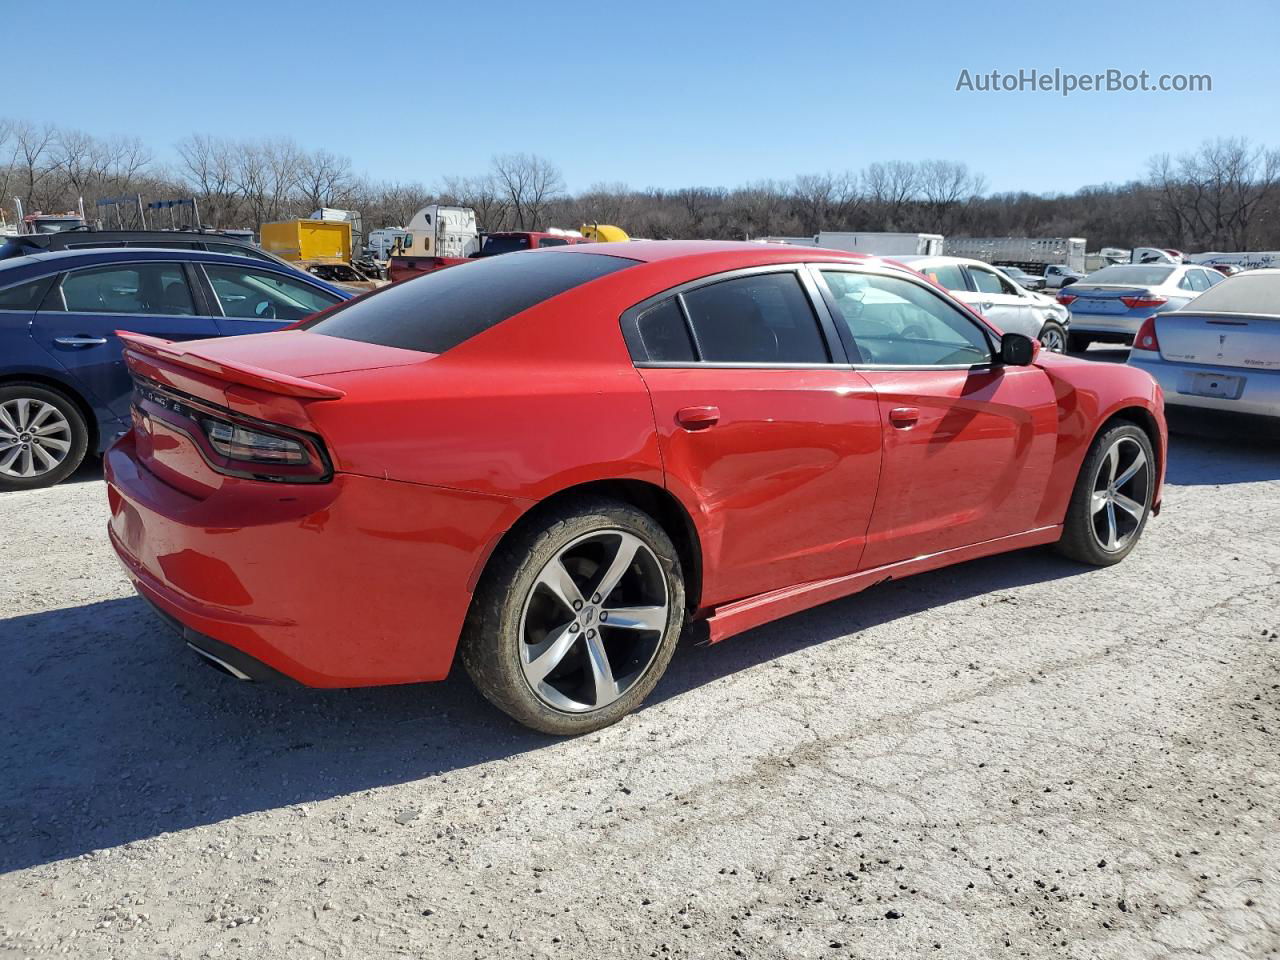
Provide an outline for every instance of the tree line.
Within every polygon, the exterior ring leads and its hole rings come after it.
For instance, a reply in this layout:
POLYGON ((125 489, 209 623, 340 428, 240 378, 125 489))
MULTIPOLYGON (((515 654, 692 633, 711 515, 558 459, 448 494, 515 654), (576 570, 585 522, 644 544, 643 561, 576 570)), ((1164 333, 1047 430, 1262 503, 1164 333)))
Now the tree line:
POLYGON ((139 227, 137 207, 97 208, 99 199, 142 194, 144 201, 195 197, 203 226, 259 229, 262 223, 302 216, 323 206, 360 210, 365 229, 404 225, 418 208, 437 201, 474 207, 482 230, 531 229, 596 222, 617 224, 637 237, 739 239, 770 235, 805 236, 824 230, 931 232, 955 236, 1082 236, 1092 249, 1146 245, 1184 249, 1280 249, 1280 152, 1240 137, 1207 141, 1191 152, 1153 155, 1142 174, 1127 183, 1085 187, 1072 193, 989 192, 984 176, 956 160, 887 161, 839 172, 813 173, 743 185, 637 189, 606 181, 572 194, 554 162, 525 152, 497 155, 483 174, 441 176, 433 186, 419 181, 378 181, 357 174, 348 158, 324 149, 305 149, 289 138, 235 139, 193 134, 176 142, 171 160, 163 163, 138 137, 104 137, 52 125, 0 118, 0 211, 12 222, 18 196, 27 211, 64 212, 83 199, 88 217, 139 227))

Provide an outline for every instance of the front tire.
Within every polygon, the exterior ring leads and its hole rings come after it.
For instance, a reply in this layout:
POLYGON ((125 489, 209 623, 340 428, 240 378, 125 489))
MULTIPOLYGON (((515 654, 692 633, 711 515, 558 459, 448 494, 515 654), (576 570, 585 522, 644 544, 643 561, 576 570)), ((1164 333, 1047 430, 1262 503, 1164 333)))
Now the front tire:
POLYGON ((1046 351, 1057 353, 1064 353, 1067 348, 1067 333, 1062 324, 1055 320, 1046 320, 1040 330, 1038 338, 1046 351))
POLYGON ((61 392, 33 383, 20 382, 0 385, 0 491, 31 490, 55 485, 68 477, 78 468, 87 451, 89 434, 84 418, 75 403, 61 392))
POLYGON ((1105 430, 1096 437, 1081 467, 1068 509, 1061 538, 1056 547, 1059 552, 1082 563, 1098 566, 1112 565, 1125 558, 1137 544, 1150 512, 1156 474, 1155 454, 1150 439, 1142 429, 1130 422, 1119 422, 1105 430))
POLYGON ((636 708, 658 683, 674 652, 684 621, 685 593, 677 551, 664 530, 648 515, 627 504, 604 498, 586 498, 546 511, 499 547, 479 586, 459 645, 462 662, 477 688, 489 701, 525 726, 553 735, 577 735, 609 726, 636 708))

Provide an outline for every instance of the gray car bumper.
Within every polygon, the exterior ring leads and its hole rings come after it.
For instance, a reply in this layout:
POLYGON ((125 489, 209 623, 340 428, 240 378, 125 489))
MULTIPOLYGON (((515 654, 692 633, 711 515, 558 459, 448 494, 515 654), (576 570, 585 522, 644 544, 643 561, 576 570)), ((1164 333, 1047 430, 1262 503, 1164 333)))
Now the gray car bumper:
POLYGON ((1135 351, 1130 354, 1129 363, 1151 374, 1164 390, 1166 406, 1179 406, 1280 418, 1280 370, 1261 370, 1245 367, 1228 367, 1168 361, 1147 351, 1135 351), (1233 396, 1221 397, 1202 396, 1193 391, 1204 381, 1197 374, 1205 375, 1211 380, 1220 376, 1225 384, 1231 384, 1233 396))

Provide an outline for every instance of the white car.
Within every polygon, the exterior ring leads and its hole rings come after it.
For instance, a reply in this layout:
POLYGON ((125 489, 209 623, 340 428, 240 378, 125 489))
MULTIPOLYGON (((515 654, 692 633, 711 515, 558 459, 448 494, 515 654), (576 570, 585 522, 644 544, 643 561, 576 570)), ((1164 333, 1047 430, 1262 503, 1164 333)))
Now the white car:
POLYGON ((929 277, 990 320, 1003 331, 1017 333, 1038 339, 1046 350, 1062 353, 1066 350, 1069 310, 1051 297, 1025 289, 997 267, 972 259, 941 256, 902 256, 894 259, 929 277))
POLYGON ((1280 421, 1280 269, 1260 269, 1229 277, 1178 310, 1161 312, 1145 320, 1137 333, 1128 362, 1150 373, 1163 388, 1166 405, 1225 411, 1272 418, 1272 425, 1280 421))

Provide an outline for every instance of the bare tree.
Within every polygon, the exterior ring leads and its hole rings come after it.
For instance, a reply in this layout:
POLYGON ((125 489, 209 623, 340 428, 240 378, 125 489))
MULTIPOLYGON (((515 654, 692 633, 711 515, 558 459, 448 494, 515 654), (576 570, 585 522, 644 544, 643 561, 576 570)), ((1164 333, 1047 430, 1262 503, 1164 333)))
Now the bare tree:
POLYGON ((493 175, 500 193, 505 194, 516 227, 521 230, 532 230, 545 225, 544 218, 549 205, 563 193, 565 188, 562 176, 558 168, 548 160, 527 152, 494 156, 493 161, 493 175))
POLYGON ((472 208, 475 212, 478 226, 481 232, 493 232, 505 229, 509 226, 513 205, 509 191, 493 174, 471 177, 450 177, 445 180, 443 194, 448 202, 472 208))
POLYGON ((236 147, 228 141, 201 135, 192 135, 177 143, 177 152, 181 162, 179 170, 183 182, 196 198, 202 218, 210 225, 224 227, 236 225, 236 215, 241 199, 237 176, 236 147))
POLYGON ((972 173, 964 162, 941 160, 926 160, 918 165, 917 170, 920 197, 926 218, 925 222, 931 231, 946 234, 955 226, 956 213, 962 205, 981 194, 985 186, 985 180, 980 176, 972 173))
POLYGON ((915 164, 907 161, 891 161, 883 163, 879 162, 870 164, 862 174, 863 188, 870 202, 876 206, 883 217, 886 229, 898 229, 902 225, 903 215, 909 204, 917 198, 920 185, 920 176, 915 164))
POLYGON ((354 179, 349 158, 336 155, 323 149, 301 154, 297 172, 297 187, 302 204, 309 210, 339 205, 345 203, 352 190, 354 179))
POLYGON ((838 229, 845 226, 861 201, 857 175, 849 172, 835 174, 829 173, 802 175, 796 177, 791 188, 793 208, 805 234, 815 234, 823 230, 838 229))

